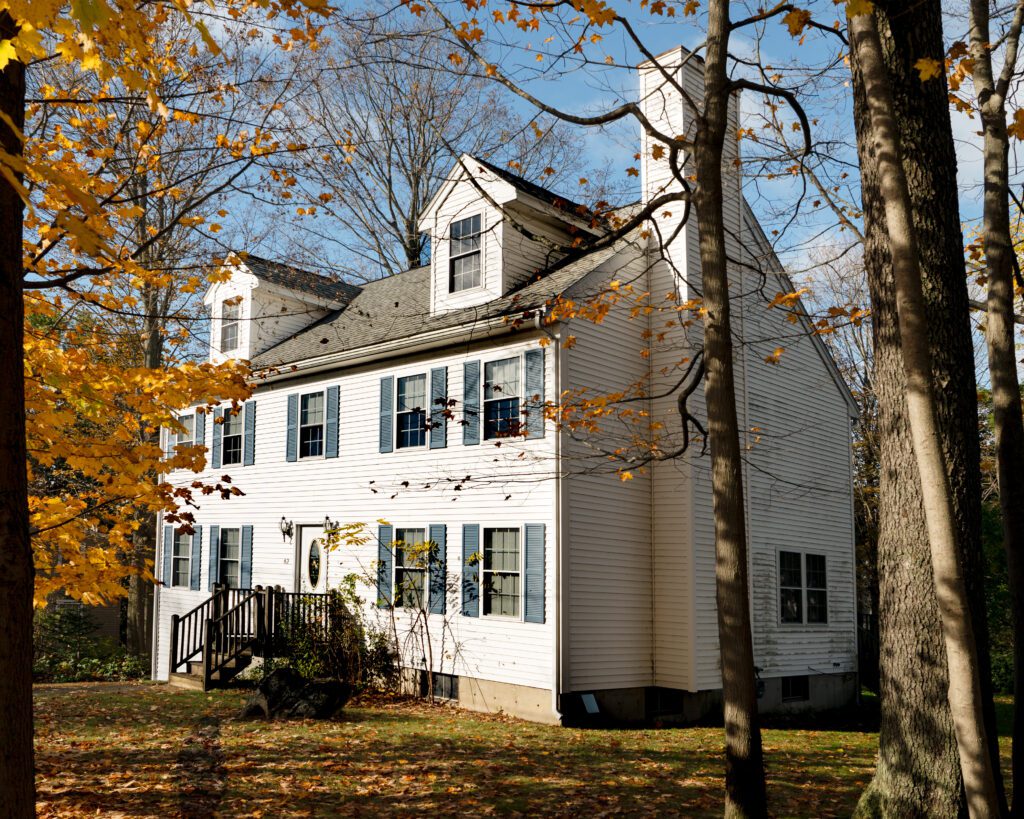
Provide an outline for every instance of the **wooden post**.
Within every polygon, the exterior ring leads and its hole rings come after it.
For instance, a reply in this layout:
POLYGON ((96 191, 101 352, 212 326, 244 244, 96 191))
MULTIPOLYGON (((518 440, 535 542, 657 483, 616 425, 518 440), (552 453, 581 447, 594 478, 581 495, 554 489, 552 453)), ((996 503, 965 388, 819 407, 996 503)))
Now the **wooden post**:
POLYGON ((203 687, 204 691, 209 690, 212 679, 214 660, 214 619, 206 619, 204 626, 204 640, 202 656, 202 665, 203 687))
POLYGON ((171 617, 169 649, 169 675, 175 673, 177 664, 176 659, 178 652, 179 626, 179 615, 174 613, 171 617))
POLYGON ((265 616, 266 597, 262 586, 258 585, 254 588, 255 596, 254 631, 255 647, 254 654, 261 656, 265 656, 266 639, 265 616))

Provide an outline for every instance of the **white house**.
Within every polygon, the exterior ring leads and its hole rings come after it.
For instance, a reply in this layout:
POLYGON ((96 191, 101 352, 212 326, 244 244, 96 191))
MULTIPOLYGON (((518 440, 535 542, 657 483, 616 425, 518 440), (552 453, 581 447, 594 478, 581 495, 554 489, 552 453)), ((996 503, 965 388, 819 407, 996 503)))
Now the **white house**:
MULTIPOLYGON (((247 358, 258 373, 253 396, 236 416, 193 414, 192 439, 210 450, 202 481, 228 474, 245 496, 202 501, 194 537, 166 528, 157 564, 154 678, 168 679, 172 620, 205 603, 215 581, 242 588, 276 585, 293 592, 321 592, 355 573, 370 617, 394 618, 409 669, 434 672, 438 691, 473 709, 500 710, 543 722, 590 707, 623 718, 678 714, 694 718, 715 705, 720 680, 715 597, 713 521, 707 457, 698 442, 678 458, 656 461, 622 481, 606 455, 639 428, 616 422, 588 432, 544 421, 543 402, 569 395, 597 396, 643 388, 636 410, 659 423, 662 452, 683 439, 673 386, 700 339, 700 322, 682 322, 674 311, 611 309, 604 321, 545 319, 556 296, 583 302, 624 281, 662 302, 682 303, 701 292, 695 218, 677 230, 682 212, 657 214, 661 236, 674 236, 663 257, 646 228, 580 260, 562 260, 550 246, 600 232, 570 202, 476 158, 462 156, 422 219, 433 250, 429 265, 356 287, 250 257, 206 295, 213 316, 211 360, 247 358), (324 521, 367 524, 371 541, 326 553, 322 547, 324 521), (408 557, 401 543, 435 542, 429 566, 408 557), (419 589, 426 614, 402 590, 419 589)), ((838 705, 855 696, 857 667, 850 423, 856 409, 820 339, 766 301, 791 287, 741 194, 738 173, 726 181, 731 257, 746 261, 733 270, 739 415, 745 435, 745 472, 755 657, 764 685, 761 709, 838 705), (779 346, 786 350, 775 364, 765 362, 779 346)), ((640 100, 648 117, 673 133, 684 133, 688 122, 680 98, 648 64, 640 70, 640 100)), ((643 139, 641 177, 645 202, 670 185, 667 166, 643 139)), ((700 77, 690 63, 678 76, 698 92, 700 77)), ((694 416, 704 417, 700 389, 689 400, 694 416)), ((682 65, 681 49, 659 58, 666 65, 682 65)), ((185 484, 198 476, 183 471, 170 477, 185 484)))

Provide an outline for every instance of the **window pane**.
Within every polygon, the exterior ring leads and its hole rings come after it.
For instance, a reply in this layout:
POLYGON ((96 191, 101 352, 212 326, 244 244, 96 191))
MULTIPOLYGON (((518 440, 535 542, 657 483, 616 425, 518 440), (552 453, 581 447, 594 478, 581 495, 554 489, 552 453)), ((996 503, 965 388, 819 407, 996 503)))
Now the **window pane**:
POLYGON ((421 528, 398 528, 396 532, 396 565, 403 567, 426 567, 427 557, 423 545, 425 541, 425 530, 421 528))
POLYGON ((226 322, 231 321, 237 321, 241 315, 241 303, 239 300, 223 301, 222 308, 222 321, 226 322))
POLYGON ((502 571, 519 572, 519 530, 514 528, 504 529, 485 529, 484 556, 484 569, 488 571, 502 571))
POLYGON ((172 585, 186 587, 190 585, 190 557, 192 536, 182 533, 175 533, 173 541, 173 570, 172 585))
POLYGON ((299 451, 299 457, 315 457, 323 454, 323 427, 318 425, 316 426, 302 427, 300 430, 299 451))
POLYGON ((502 616, 519 617, 519 585, 520 579, 518 574, 510 574, 485 572, 484 579, 484 614, 490 614, 502 616))
POLYGON ((221 559, 220 582, 231 588, 239 588, 240 582, 240 572, 239 561, 235 560, 225 560, 221 559))
POLYGON ((242 412, 241 408, 237 413, 232 413, 230 410, 225 414, 223 422, 223 433, 225 436, 232 435, 241 435, 243 425, 242 416, 242 412))
POLYGON ((222 529, 220 541, 220 559, 237 560, 240 558, 240 530, 236 529, 222 529))
POLYGON ((784 588, 780 590, 781 612, 781 619, 783 623, 803 623, 802 608, 802 590, 798 589, 784 588))
POLYGON ((195 415, 190 415, 179 418, 179 422, 184 426, 185 431, 176 433, 176 444, 191 444, 193 440, 194 423, 195 415))
POLYGON ((452 259, 451 266, 451 273, 450 292, 457 292, 479 286, 481 281, 480 253, 477 251, 469 255, 462 256, 452 259))
POLYGON ((323 393, 316 393, 301 396, 301 403, 300 425, 315 425, 323 423, 323 393))
POLYGON ((235 350, 238 345, 238 323, 231 323, 229 324, 222 324, 221 333, 221 352, 229 352, 235 350))
POLYGON ((782 551, 780 554, 780 587, 801 588, 803 584, 802 580, 801 553, 782 551))
POLYGON ((805 556, 806 562, 806 584, 808 589, 827 589, 826 574, 826 560, 824 555, 808 554, 805 556))
POLYGON ((397 410, 400 412, 426 409, 426 374, 419 375, 403 377, 398 379, 398 389, 397 410))
POLYGON ((519 358, 511 358, 492 362, 485 363, 485 373, 484 396, 485 400, 514 397, 519 396, 519 358))
POLYGON ((222 455, 222 465, 229 465, 240 464, 242 459, 242 435, 224 436, 222 443, 223 452, 222 455))
POLYGON ((519 436, 521 423, 520 404, 519 398, 511 398, 507 399, 485 401, 484 435, 485 439, 489 439, 519 436))
POLYGON ((806 592, 807 598, 807 623, 827 623, 827 592, 823 590, 810 589, 806 592))

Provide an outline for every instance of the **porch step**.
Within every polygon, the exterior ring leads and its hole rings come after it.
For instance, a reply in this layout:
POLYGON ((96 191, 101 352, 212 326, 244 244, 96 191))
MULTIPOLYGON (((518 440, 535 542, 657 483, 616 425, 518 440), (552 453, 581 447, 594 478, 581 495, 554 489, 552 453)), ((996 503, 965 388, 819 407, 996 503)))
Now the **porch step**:
MULTIPOLYGON (((251 650, 247 650, 238 656, 225 663, 212 673, 209 688, 215 688, 224 687, 236 676, 243 671, 251 664, 253 657, 251 650)), ((180 687, 198 690, 204 690, 202 662, 194 661, 186 664, 187 672, 175 672, 169 675, 169 683, 180 687)))

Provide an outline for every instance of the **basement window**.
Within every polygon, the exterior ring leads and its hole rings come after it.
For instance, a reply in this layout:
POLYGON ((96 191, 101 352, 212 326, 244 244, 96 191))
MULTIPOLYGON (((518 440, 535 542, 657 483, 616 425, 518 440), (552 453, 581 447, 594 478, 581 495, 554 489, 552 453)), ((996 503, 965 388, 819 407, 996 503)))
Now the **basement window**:
POLYGON ((809 701, 809 678, 806 674, 781 678, 782 702, 790 702, 809 701))

